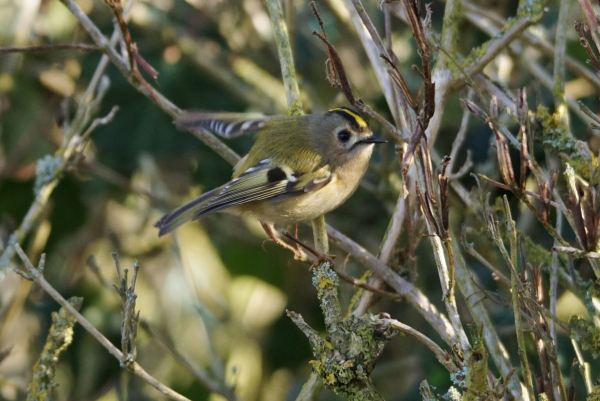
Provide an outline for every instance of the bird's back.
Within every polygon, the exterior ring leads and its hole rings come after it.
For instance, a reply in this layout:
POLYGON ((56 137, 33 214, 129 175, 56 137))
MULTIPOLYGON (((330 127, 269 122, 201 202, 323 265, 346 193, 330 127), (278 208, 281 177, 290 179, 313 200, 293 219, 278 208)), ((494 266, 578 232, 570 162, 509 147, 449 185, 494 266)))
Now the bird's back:
POLYGON ((290 117, 284 116, 271 118, 257 134, 255 142, 248 154, 235 168, 233 178, 236 178, 257 164, 267 159, 272 160, 274 164, 284 165, 293 171, 306 173, 320 168, 323 164, 323 157, 317 150, 315 145, 302 133, 309 129, 310 120, 313 114, 300 117, 290 117))

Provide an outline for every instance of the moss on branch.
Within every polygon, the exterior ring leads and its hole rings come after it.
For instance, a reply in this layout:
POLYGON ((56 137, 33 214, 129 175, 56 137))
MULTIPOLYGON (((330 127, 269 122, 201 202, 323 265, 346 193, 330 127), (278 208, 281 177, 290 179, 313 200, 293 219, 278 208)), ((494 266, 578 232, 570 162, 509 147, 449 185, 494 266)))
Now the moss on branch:
MULTIPOLYGON (((68 312, 65 308, 61 308, 58 312, 52 312, 52 323, 42 352, 33 369, 33 377, 28 389, 27 401, 43 401, 53 399, 54 391, 58 385, 55 380, 56 369, 60 354, 71 344, 73 337, 73 328, 76 322, 75 317, 68 312)), ((72 297, 68 301, 76 310, 80 309, 83 299, 79 297, 72 297)))

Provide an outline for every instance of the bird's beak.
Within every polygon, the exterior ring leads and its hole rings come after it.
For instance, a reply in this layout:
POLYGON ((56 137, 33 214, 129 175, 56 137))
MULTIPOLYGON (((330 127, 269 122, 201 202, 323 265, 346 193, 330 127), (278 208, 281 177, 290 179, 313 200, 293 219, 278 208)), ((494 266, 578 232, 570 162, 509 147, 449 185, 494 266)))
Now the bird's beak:
POLYGON ((379 143, 387 143, 387 140, 382 138, 372 136, 370 137, 365 138, 361 140, 360 139, 360 143, 374 143, 372 144, 379 143))

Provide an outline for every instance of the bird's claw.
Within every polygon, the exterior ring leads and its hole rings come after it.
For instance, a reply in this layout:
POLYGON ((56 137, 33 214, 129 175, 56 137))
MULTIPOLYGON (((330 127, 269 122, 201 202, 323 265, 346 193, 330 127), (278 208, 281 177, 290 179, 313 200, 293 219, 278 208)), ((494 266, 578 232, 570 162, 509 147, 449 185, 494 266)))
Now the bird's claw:
POLYGON ((315 268, 323 263, 329 263, 333 269, 335 266, 335 262, 334 264, 333 260, 336 256, 337 255, 333 255, 318 253, 320 254, 316 255, 316 259, 310 267, 309 270, 311 273, 315 268))

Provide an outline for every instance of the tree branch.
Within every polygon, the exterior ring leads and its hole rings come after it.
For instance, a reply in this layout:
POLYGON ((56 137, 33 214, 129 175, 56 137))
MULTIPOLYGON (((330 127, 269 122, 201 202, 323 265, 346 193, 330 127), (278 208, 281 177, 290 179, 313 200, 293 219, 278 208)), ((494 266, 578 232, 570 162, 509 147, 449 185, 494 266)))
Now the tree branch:
MULTIPOLYGON (((123 359, 123 354, 70 304, 66 299, 47 282, 43 275, 43 264, 36 268, 30 261, 20 246, 16 244, 15 249, 27 269, 24 271, 14 268, 13 270, 27 279, 33 281, 37 284, 57 302, 72 315, 83 328, 87 331, 111 354, 119 361, 123 359)), ((133 362, 129 368, 133 373, 171 399, 179 401, 192 401, 166 386, 143 369, 137 362, 133 362)))

